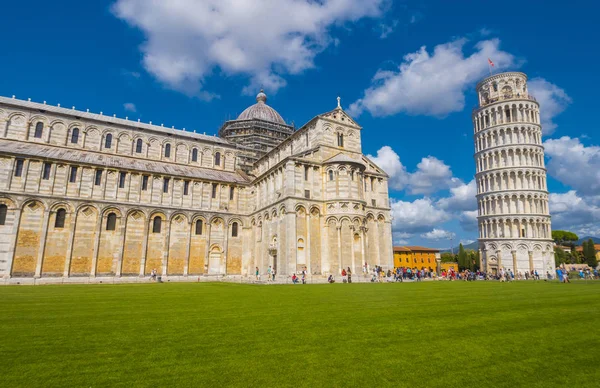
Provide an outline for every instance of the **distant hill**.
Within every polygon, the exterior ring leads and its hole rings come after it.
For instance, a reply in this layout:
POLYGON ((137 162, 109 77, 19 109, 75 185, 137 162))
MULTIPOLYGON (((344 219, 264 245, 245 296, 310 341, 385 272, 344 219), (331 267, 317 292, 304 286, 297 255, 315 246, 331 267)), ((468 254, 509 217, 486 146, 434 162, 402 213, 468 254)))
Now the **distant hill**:
MULTIPOLYGON (((472 250, 476 251, 479 249, 478 246, 478 242, 476 241, 472 243, 467 245, 464 245, 464 249, 467 250, 472 250)), ((453 247, 453 249, 454 253, 458 253, 459 245, 457 245, 453 247)), ((444 249, 446 250, 441 250, 441 253, 450 253, 451 251, 451 249, 444 249)))
POLYGON ((594 244, 600 244, 600 237, 597 237, 588 236, 581 238, 578 241, 577 239, 576 245, 581 245, 584 243, 582 242, 586 242, 590 239, 594 240, 594 244))

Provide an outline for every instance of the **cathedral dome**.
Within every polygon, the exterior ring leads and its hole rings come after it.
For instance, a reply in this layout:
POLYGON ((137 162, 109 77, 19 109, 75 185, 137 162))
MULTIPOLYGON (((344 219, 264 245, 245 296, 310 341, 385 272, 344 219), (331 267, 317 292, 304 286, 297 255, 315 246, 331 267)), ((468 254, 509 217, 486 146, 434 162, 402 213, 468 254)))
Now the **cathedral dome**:
POLYGON ((238 116, 237 120, 245 120, 258 119, 281 124, 286 124, 284 120, 276 110, 266 104, 267 97, 262 88, 260 92, 256 97, 257 103, 247 108, 238 116))

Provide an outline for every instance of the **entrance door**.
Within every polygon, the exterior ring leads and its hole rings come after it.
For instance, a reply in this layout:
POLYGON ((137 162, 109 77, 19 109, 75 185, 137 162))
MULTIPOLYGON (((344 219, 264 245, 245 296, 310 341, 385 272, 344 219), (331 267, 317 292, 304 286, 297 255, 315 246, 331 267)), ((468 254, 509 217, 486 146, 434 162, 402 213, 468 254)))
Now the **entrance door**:
POLYGON ((211 274, 219 274, 220 272, 221 253, 217 251, 211 251, 209 255, 209 264, 208 273, 211 274))
POLYGON ((272 262, 272 267, 274 270, 276 274, 278 274, 277 261, 277 255, 273 255, 272 258, 273 264, 272 262))

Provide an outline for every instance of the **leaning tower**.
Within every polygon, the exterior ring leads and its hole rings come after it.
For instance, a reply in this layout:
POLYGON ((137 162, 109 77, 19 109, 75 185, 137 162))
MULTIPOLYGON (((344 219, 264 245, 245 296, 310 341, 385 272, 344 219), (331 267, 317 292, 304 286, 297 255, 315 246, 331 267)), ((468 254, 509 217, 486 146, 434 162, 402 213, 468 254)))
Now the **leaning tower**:
POLYGON ((546 272, 554 273, 554 260, 544 160, 544 153, 538 103, 528 92, 526 74, 518 72, 507 72, 484 78, 476 87, 480 104, 473 110, 478 211, 479 246, 482 268, 489 272, 497 272, 502 268, 513 271, 516 277, 519 272, 537 270, 540 277, 545 277, 546 272))

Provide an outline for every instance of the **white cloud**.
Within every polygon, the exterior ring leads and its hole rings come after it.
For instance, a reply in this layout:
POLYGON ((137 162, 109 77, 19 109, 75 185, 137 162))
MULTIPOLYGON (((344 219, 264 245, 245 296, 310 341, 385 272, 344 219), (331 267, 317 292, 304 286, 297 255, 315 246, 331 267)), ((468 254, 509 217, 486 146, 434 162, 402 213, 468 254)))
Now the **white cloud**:
POLYGON ((543 132, 547 135, 553 133, 557 126, 552 120, 554 117, 563 112, 572 101, 572 99, 568 96, 564 90, 542 78, 535 78, 528 81, 528 90, 530 94, 534 96, 540 105, 540 115, 543 132))
POLYGON ((576 189, 578 193, 588 196, 600 195, 600 146, 586 146, 581 143, 579 139, 564 136, 558 139, 549 139, 544 142, 545 152, 549 160, 547 164, 548 173, 555 178, 564 184, 576 189))
POLYGON ((389 146, 384 146, 377 151, 377 156, 367 155, 368 158, 372 160, 375 164, 384 170, 390 177, 388 184, 391 189, 398 190, 404 189, 407 184, 409 179, 409 175, 405 168, 400 161, 399 155, 389 146))
POLYGON ((395 232, 412 233, 424 232, 450 219, 451 215, 443 210, 436 208, 433 202, 428 198, 421 198, 412 202, 396 200, 392 200, 391 205, 391 209, 393 220, 393 227, 395 232))
POLYGON ((125 110, 131 112, 135 112, 137 111, 136 106, 134 103, 125 103, 123 106, 125 110))
POLYGON ((393 33, 397 26, 398 26, 399 22, 398 20, 394 20, 389 24, 382 23, 379 25, 380 33, 380 39, 385 39, 392 33, 393 33))
POLYGON ((429 232, 421 234, 420 236, 425 239, 438 241, 440 240, 444 240, 453 239, 456 237, 455 233, 440 229, 435 228, 429 232))
POLYGON ((556 230, 564 229, 579 233, 581 238, 586 235, 600 236, 600 196, 587 198, 579 196, 575 190, 571 190, 565 193, 555 194, 553 193, 549 195, 549 207, 552 217, 552 227, 556 230))
POLYGON ((421 161, 417 166, 417 171, 411 174, 409 183, 410 187, 410 192, 413 194, 429 194, 446 189, 449 187, 460 184, 458 180, 452 176, 452 172, 449 166, 442 161, 432 156, 425 157, 421 161))
POLYGON ((147 39, 141 47, 144 68, 168 87, 207 98, 214 97, 210 93, 202 90, 206 77, 215 72, 248 76, 251 84, 245 90, 253 93, 261 86, 273 92, 286 84, 283 75, 296 74, 314 67, 314 58, 337 39, 332 36, 332 27, 355 22, 363 18, 380 17, 388 6, 388 0, 324 0, 320 1, 304 0, 181 0, 173 1, 151 0, 118 0, 111 9, 115 15, 143 32, 147 39))
POLYGON ((393 243, 397 245, 404 245, 408 244, 410 240, 414 235, 415 234, 400 232, 393 232, 393 243))
POLYGON ((389 146, 384 146, 377 151, 377 156, 367 155, 367 157, 384 170, 390 176, 389 185, 391 189, 398 190, 407 189, 410 194, 431 194, 435 192, 458 186, 462 183, 458 179, 454 178, 450 167, 440 160, 432 156, 429 156, 422 159, 414 173, 409 173, 404 165, 401 163, 399 155, 389 146))
POLYGON ((450 197, 440 199, 437 204, 442 209, 452 211, 463 211, 475 209, 477 208, 476 196, 477 192, 476 183, 474 179, 467 184, 460 182, 460 184, 455 187, 450 188, 450 197))
POLYGON ((494 39, 479 41, 474 46, 475 52, 466 57, 463 51, 468 39, 464 38, 435 46, 432 53, 427 52, 425 45, 416 52, 405 55, 400 66, 393 70, 379 70, 373 78, 371 86, 365 90, 363 97, 350 105, 349 113, 357 117, 366 110, 374 116, 387 116, 402 112, 415 115, 419 114, 442 117, 454 112, 463 111, 465 104, 465 91, 486 75, 488 71, 488 58, 492 58, 498 70, 519 66, 513 55, 499 49, 500 40, 494 39))

